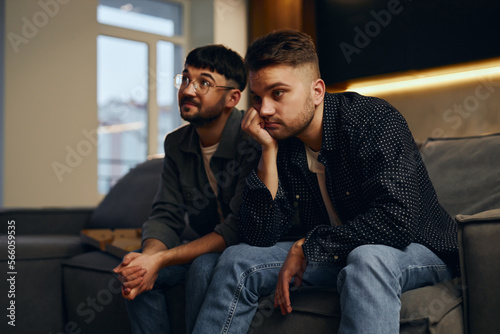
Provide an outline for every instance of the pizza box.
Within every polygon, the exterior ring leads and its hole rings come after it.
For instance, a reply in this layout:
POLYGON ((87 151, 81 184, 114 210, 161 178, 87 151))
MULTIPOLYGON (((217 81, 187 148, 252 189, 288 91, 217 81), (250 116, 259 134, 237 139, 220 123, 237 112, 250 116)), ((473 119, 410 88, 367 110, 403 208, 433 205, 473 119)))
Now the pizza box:
POLYGON ((131 228, 127 229, 85 229, 81 231, 81 237, 82 241, 95 247, 121 258, 126 254, 130 252, 141 248, 141 228, 134 229, 131 228))

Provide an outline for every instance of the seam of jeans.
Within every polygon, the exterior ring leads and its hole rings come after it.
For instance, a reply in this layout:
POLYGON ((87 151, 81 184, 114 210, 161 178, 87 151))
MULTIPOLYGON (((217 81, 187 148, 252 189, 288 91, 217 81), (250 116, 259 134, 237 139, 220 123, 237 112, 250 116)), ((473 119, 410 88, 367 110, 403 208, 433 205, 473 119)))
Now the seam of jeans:
POLYGON ((437 271, 446 271, 449 269, 447 265, 443 264, 437 264, 435 265, 417 265, 409 266, 405 268, 400 273, 398 280, 401 282, 401 278, 403 275, 403 274, 415 269, 433 268, 437 271))
POLYGON ((250 268, 244 272, 241 275, 236 289, 233 296, 233 299, 229 308, 229 313, 227 317, 222 330, 221 333, 224 334, 228 333, 231 324, 234 316, 234 314, 238 304, 242 289, 243 289, 246 278, 252 274, 258 271, 267 269, 272 268, 277 268, 282 266, 284 262, 276 262, 272 263, 263 264, 256 266, 250 268))
MULTIPOLYGON (((414 265, 406 267, 405 269, 400 272, 398 279, 399 285, 398 294, 400 297, 403 292, 402 289, 402 280, 403 274, 415 269, 433 268, 437 271, 448 271, 449 267, 445 264, 436 264, 434 265, 414 265)), ((409 290, 405 290, 405 292, 407 291, 409 290)))

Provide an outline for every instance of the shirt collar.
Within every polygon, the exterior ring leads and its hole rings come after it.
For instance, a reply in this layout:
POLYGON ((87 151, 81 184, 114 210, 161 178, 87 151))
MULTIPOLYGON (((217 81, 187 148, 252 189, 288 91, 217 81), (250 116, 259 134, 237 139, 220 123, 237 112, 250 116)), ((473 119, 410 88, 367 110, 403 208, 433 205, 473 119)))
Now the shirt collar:
POLYGON ((235 108, 234 107, 231 113, 222 132, 221 139, 219 146, 217 150, 214 154, 214 156, 227 159, 234 159, 234 153, 236 150, 236 146, 240 143, 236 139, 238 134, 241 130, 241 120, 243 116, 243 112, 235 108))
POLYGON ((334 142, 335 132, 337 127, 335 125, 338 120, 337 118, 338 110, 340 106, 339 101, 336 95, 329 93, 325 93, 323 112, 323 127, 322 142, 320 152, 320 156, 323 151, 334 151, 334 142))

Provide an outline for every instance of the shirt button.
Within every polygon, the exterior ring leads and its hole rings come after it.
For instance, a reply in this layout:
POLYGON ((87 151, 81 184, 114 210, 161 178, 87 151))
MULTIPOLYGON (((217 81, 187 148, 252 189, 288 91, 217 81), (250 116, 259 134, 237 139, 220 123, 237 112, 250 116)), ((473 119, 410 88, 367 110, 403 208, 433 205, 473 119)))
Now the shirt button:
POLYGON ((336 255, 334 256, 334 260, 338 260, 339 257, 336 255))
POLYGON ((301 198, 300 197, 298 194, 294 197, 297 199, 301 198))
POLYGON ((349 190, 348 192, 347 190, 346 195, 349 196, 350 194, 349 190))

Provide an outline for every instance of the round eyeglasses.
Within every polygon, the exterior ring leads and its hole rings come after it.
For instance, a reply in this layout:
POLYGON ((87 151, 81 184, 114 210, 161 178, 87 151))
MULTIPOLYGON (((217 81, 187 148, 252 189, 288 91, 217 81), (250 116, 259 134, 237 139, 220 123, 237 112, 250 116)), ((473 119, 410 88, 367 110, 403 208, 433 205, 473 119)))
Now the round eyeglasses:
POLYGON ((198 82, 195 80, 191 80, 187 77, 181 74, 177 74, 174 78, 174 85, 177 89, 182 90, 186 89, 192 82, 195 92, 200 95, 204 95, 208 93, 209 89, 212 87, 216 88, 231 89, 235 89, 235 87, 222 86, 211 84, 209 81, 202 79, 198 82))

